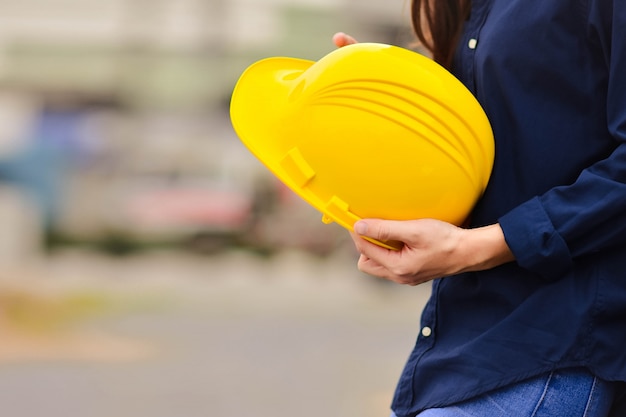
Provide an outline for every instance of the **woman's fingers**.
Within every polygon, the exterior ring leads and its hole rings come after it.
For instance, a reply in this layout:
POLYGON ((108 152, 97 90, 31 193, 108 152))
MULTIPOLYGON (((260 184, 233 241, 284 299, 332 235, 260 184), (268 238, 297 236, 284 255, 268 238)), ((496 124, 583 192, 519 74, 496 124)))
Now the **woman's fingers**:
POLYGON ((359 42, 351 36, 346 34, 342 32, 337 32, 333 37, 333 41, 337 47, 341 47, 357 43, 359 42))

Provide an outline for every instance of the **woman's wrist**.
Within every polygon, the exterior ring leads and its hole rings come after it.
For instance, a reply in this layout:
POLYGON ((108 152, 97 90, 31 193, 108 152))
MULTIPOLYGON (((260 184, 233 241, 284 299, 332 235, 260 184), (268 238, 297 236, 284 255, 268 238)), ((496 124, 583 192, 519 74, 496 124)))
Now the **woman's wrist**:
POLYGON ((466 229, 463 237, 460 242, 459 249, 466 265, 462 272, 486 270, 515 260, 515 257, 506 242, 503 231, 499 224, 492 225, 471 229, 466 229))

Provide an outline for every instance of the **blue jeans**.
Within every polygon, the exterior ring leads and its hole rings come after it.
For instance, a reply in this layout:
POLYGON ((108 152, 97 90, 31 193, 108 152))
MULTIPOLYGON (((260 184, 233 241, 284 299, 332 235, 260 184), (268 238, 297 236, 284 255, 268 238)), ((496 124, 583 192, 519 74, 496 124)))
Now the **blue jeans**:
MULTIPOLYGON (((423 411, 416 417, 606 417, 610 409, 614 394, 614 384, 598 379, 583 368, 559 370, 490 392, 473 399, 442 408, 436 408, 423 411)), ((390 417, 396 417, 394 413, 390 417)))

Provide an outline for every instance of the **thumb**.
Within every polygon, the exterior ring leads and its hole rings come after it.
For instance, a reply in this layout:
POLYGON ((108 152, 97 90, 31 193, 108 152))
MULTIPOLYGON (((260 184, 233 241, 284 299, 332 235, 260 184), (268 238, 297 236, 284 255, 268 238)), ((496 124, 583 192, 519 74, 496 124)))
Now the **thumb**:
POLYGON ((385 241, 400 240, 404 237, 402 223, 397 221, 374 219, 368 219, 366 220, 360 220, 355 223, 354 227, 354 231, 359 235, 385 242, 385 241))

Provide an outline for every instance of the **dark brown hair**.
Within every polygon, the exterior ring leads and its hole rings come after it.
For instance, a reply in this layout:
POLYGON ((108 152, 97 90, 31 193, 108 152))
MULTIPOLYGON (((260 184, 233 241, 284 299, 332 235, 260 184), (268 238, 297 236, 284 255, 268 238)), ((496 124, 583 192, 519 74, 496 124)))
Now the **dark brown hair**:
POLYGON ((469 15, 470 9, 470 0, 412 0, 411 17, 414 31, 422 45, 431 53, 434 60, 449 69, 451 67, 454 53, 462 30, 463 24, 469 15))

